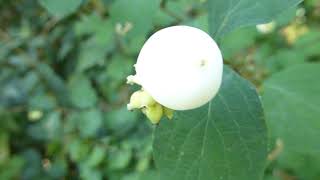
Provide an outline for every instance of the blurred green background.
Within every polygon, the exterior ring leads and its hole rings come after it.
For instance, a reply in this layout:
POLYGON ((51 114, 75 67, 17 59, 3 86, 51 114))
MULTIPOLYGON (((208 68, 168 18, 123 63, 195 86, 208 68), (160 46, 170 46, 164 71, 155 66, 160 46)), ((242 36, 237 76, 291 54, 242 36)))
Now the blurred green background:
MULTIPOLYGON (((130 94, 140 87, 130 87, 125 84, 126 76, 133 74, 133 65, 144 42, 153 32, 167 26, 179 24, 192 25, 208 32, 206 0, 0 0, 0 180, 15 179, 35 180, 39 179, 132 180, 157 180, 156 173, 152 158, 152 135, 153 127, 140 112, 127 112, 126 107, 130 94)), ((227 35, 220 43, 226 63, 247 79, 254 83, 259 91, 263 91, 261 85, 265 79, 273 74, 293 65, 308 62, 314 62, 320 59, 320 0, 306 0, 299 7, 289 9, 269 25, 256 27, 243 28, 227 35)), ((269 162, 265 179, 272 180, 320 180, 320 158, 288 157, 279 156, 283 150, 281 140, 271 140, 269 162)))

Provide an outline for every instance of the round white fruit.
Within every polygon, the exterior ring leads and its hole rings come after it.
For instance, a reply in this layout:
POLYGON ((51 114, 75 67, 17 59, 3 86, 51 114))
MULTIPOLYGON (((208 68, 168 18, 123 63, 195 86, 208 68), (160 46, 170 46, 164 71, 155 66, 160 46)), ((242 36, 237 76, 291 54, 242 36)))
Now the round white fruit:
POLYGON ((205 32, 197 28, 186 26, 173 26, 161 30, 152 35, 146 42, 142 48, 135 66, 136 74, 132 79, 137 83, 159 103, 164 106, 174 110, 185 110, 197 108, 209 102, 217 93, 221 84, 223 69, 223 62, 221 53, 215 41, 205 32))

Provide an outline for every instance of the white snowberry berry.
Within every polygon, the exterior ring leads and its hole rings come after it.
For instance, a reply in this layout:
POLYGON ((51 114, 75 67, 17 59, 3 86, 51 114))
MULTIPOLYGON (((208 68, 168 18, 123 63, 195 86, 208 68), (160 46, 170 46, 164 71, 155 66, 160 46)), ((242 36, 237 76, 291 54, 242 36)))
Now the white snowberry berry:
POLYGON ((144 91, 148 92, 156 102, 164 106, 173 110, 187 110, 199 107, 210 101, 217 93, 221 84, 223 69, 223 62, 221 53, 216 43, 208 34, 201 30, 193 27, 185 26, 173 26, 161 30, 152 35, 146 42, 140 52, 135 68, 136 72, 136 76, 129 76, 128 83, 136 83, 141 85, 144 91))

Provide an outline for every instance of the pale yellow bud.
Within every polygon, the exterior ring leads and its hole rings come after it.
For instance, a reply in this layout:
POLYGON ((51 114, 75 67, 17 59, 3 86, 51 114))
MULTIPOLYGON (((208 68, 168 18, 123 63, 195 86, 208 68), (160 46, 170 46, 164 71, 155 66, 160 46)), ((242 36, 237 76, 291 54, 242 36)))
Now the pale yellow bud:
POLYGON ((150 106, 154 105, 156 103, 154 99, 146 92, 142 90, 140 90, 133 93, 130 99, 130 103, 127 106, 128 110, 143 108, 143 107, 150 106))
POLYGON ((151 122, 153 124, 158 124, 161 119, 163 115, 163 109, 161 105, 157 103, 151 106, 148 106, 143 109, 142 110, 142 111, 147 117, 151 122))

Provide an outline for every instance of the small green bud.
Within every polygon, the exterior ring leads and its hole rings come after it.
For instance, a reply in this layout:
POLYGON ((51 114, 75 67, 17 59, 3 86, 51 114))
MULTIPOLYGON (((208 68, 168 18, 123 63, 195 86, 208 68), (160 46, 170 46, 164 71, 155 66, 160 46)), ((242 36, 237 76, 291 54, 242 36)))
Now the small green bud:
POLYGON ((148 106, 152 106, 152 105, 156 104, 156 102, 152 97, 150 94, 145 91, 142 90, 142 100, 141 98, 142 107, 148 106))
POLYGON ((173 118, 174 110, 164 107, 163 106, 163 110, 166 117, 171 120, 173 118))
POLYGON ((142 109, 142 111, 147 117, 151 122, 153 124, 158 124, 161 119, 163 115, 163 109, 161 105, 157 103, 153 104, 155 105, 149 106, 148 106, 142 109))
POLYGON ((127 106, 128 110, 137 109, 135 108, 140 108, 142 105, 141 101, 142 97, 142 91, 137 91, 133 93, 130 98, 130 102, 127 106))
POLYGON ((154 99, 145 91, 141 90, 140 90, 133 93, 130 99, 130 103, 127 106, 128 110, 137 109, 139 109, 147 106, 151 106, 155 104, 156 103, 154 99))

